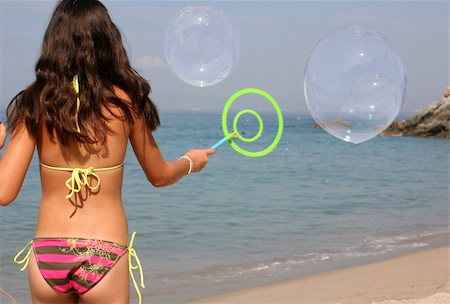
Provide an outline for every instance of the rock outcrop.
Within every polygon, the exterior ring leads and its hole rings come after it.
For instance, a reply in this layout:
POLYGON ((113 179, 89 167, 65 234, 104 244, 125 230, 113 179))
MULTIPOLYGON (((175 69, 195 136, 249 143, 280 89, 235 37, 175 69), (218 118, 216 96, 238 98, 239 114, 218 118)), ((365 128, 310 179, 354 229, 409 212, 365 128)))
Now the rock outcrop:
POLYGON ((444 97, 439 100, 432 103, 410 119, 404 120, 396 120, 384 131, 379 135, 384 136, 413 136, 420 137, 449 138, 450 136, 449 128, 450 114, 450 86, 448 86, 444 94, 444 97))

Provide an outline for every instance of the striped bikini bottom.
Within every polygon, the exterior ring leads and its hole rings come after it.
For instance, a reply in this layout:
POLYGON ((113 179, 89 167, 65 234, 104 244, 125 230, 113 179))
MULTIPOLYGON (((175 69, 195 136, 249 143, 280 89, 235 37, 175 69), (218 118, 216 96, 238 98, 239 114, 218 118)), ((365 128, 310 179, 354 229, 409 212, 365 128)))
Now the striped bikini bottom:
POLYGON ((135 233, 133 233, 129 247, 125 246, 108 241, 83 238, 36 238, 31 241, 18 253, 14 259, 17 264, 26 264, 21 270, 25 269, 28 263, 31 250, 33 250, 37 265, 41 274, 48 284, 58 292, 82 294, 88 291, 101 281, 101 280, 116 264, 125 253, 129 252, 129 271, 133 282, 139 297, 139 302, 141 302, 141 295, 133 274, 132 270, 139 269, 141 277, 141 287, 144 288, 142 267, 135 251, 132 247, 134 239, 135 233), (25 251, 28 245, 32 245, 24 259, 18 260, 20 255, 25 251), (138 265, 132 265, 131 261, 132 256, 136 261, 138 265))
POLYGON ((127 247, 108 241, 74 238, 38 238, 33 241, 32 246, 37 264, 41 274, 48 284, 58 291, 66 293, 73 292, 80 294, 85 293, 97 284, 114 266, 127 251, 127 247))

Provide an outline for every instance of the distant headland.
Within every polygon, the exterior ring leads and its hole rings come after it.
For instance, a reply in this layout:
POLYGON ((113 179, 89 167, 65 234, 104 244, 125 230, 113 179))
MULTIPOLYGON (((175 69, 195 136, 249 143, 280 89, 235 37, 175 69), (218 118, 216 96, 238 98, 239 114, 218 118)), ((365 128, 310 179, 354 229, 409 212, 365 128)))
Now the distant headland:
POLYGON ((410 136, 417 137, 450 138, 449 126, 450 116, 450 86, 448 86, 445 91, 443 97, 439 100, 433 102, 413 117, 405 120, 396 120, 385 130, 379 136, 410 136))

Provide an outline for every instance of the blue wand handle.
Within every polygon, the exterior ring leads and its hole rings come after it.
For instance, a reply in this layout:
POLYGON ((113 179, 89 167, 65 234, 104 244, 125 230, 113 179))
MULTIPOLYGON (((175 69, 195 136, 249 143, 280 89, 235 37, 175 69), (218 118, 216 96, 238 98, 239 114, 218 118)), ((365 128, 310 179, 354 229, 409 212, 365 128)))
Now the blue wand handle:
POLYGON ((215 144, 212 147, 211 145, 211 149, 215 149, 214 150, 218 148, 219 146, 228 141, 232 138, 235 137, 235 133, 232 133, 228 135, 223 138, 215 144))

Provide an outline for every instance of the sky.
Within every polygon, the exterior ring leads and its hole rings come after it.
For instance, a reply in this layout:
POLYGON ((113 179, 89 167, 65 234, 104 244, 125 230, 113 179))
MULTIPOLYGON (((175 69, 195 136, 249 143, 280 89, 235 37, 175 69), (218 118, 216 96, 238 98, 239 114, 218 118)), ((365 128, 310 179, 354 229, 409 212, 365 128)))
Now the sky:
MULTIPOLYGON (((321 38, 337 29, 354 25, 362 25, 380 32, 392 42, 403 61, 407 72, 407 93, 401 112, 414 112, 441 98, 445 89, 449 84, 449 1, 443 1, 209 1, 205 2, 224 9, 240 33, 240 56, 236 67, 227 79, 213 86, 202 88, 191 86, 180 80, 167 65, 164 53, 164 39, 166 30, 170 22, 182 8, 196 2, 188 1, 103 1, 115 23, 119 28, 124 38, 126 48, 132 64, 152 86, 152 99, 161 110, 184 110, 188 109, 221 111, 228 98, 239 89, 254 87, 265 90, 275 97, 284 111, 308 112, 303 91, 303 75, 309 54, 321 38)), ((10 1, 0 0, 0 59, 0 112, 4 112, 10 99, 34 80, 34 66, 39 54, 43 35, 56 1, 10 1)))

